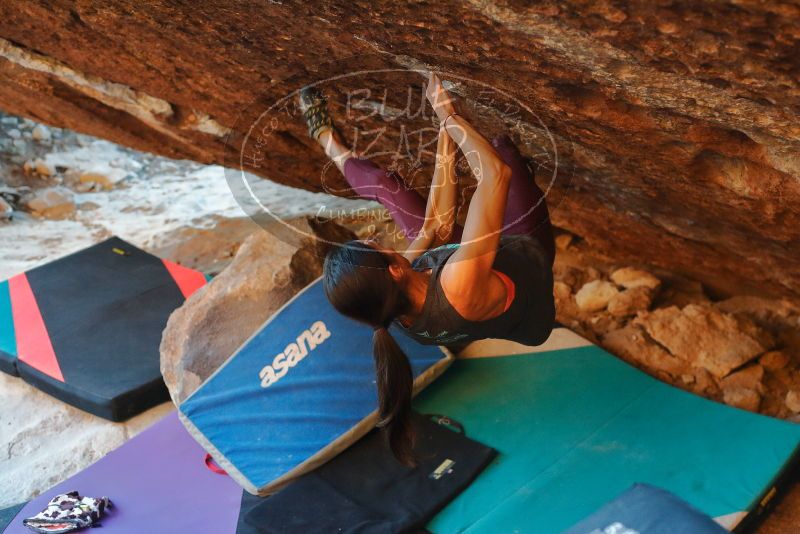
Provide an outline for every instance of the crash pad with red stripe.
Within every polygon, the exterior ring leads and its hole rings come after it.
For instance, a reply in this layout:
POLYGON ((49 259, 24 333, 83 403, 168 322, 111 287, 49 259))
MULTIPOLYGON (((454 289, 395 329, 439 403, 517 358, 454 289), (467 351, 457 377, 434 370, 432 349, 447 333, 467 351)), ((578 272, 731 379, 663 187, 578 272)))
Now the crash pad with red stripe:
POLYGON ((15 276, 0 285, 0 370, 21 376, 24 380, 51 395, 89 412, 114 421, 124 420, 156 404, 169 400, 159 369, 159 348, 162 332, 169 316, 191 293, 206 283, 203 273, 154 257, 116 236, 101 243, 15 276))

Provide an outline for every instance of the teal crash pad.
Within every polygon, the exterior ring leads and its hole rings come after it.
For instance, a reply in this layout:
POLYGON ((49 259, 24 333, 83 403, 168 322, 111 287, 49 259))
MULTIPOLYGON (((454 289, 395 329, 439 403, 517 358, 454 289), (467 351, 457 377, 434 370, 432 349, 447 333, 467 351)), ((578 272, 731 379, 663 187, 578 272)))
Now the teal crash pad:
POLYGON ((499 455, 480 477, 433 520, 428 528, 434 533, 483 532, 556 533, 567 529, 633 485, 641 482, 668 490, 712 517, 727 516, 727 524, 732 527, 758 506, 796 452, 800 441, 800 426, 715 403, 663 383, 630 366, 594 345, 539 353, 457 360, 444 378, 421 393, 414 405, 420 412, 446 414, 464 425, 467 435, 499 450, 499 455))

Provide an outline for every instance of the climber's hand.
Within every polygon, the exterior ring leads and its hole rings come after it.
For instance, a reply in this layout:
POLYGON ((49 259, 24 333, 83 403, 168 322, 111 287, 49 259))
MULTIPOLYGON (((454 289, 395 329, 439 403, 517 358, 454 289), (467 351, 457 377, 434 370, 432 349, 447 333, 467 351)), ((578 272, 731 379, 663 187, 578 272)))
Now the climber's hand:
POLYGON ((438 76, 434 73, 430 71, 428 82, 426 88, 426 96, 433 108, 438 118, 442 121, 455 112, 454 102, 444 87, 438 76))

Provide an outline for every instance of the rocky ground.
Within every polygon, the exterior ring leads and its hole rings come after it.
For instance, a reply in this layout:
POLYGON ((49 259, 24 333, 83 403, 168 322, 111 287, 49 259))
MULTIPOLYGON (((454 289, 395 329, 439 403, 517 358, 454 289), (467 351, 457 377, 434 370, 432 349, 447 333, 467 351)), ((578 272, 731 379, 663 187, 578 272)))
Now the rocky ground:
MULTIPOLYGON (((232 199, 221 169, 136 153, 107 142, 7 116, 0 116, 0 210, 6 222, 0 223, 1 279, 115 234, 160 255, 212 274, 224 270, 247 237, 260 230, 232 199)), ((696 281, 639 265, 620 264, 598 253, 578 237, 559 230, 555 290, 559 321, 635 366, 668 383, 719 402, 781 418, 800 421, 800 308, 791 301, 714 293, 696 281)), ((65 406, 16 379, 0 374, 0 444, 5 450, 0 457, 0 507, 31 497, 102 456, 172 409, 166 404, 123 424, 110 423, 65 406)), ((294 225, 312 225, 303 216, 313 214, 320 202, 350 208, 362 205, 265 183, 271 190, 264 195, 284 218, 296 218, 294 225)), ((392 225, 384 212, 366 203, 371 219, 341 217, 338 221, 360 236, 390 236, 392 225)), ((788 532, 784 527, 797 524, 799 490, 793 491, 762 528, 763 532, 788 532)), ((275 270, 268 282, 292 292, 320 267, 309 256, 303 269, 275 270)), ((263 239, 254 241, 243 254, 264 256, 267 246, 288 265, 302 260, 263 239)), ((248 275, 230 280, 265 278, 254 261, 248 275)), ((175 323, 196 321, 198 316, 175 315, 175 323)), ((223 352, 238 340, 226 339, 216 345, 223 352)), ((251 321, 255 325, 264 320, 260 315, 251 321)), ((247 290, 230 286, 231 292, 247 290)))
MULTIPOLYGON (((64 255, 115 234, 147 250, 170 253, 191 237, 206 237, 191 241, 202 267, 213 274, 220 271, 209 254, 212 250, 221 258, 230 257, 231 250, 219 250, 223 245, 214 235, 236 234, 250 224, 240 201, 231 192, 225 171, 220 167, 168 159, 131 150, 103 140, 0 113, 0 224, 0 245, 3 251, 0 278, 6 278, 46 260, 64 255), (203 258, 212 263, 202 265, 203 258)), ((283 186, 260 179, 253 194, 275 217, 288 218, 314 213, 322 206, 332 212, 371 208, 371 203, 351 201, 283 186)))
MULTIPOLYGON (((800 422, 800 308, 788 300, 761 298, 743 295, 715 295, 698 282, 667 272, 621 265, 600 254, 571 234, 564 232, 556 237, 557 251, 554 288, 559 321, 624 360, 661 380, 693 393, 746 410, 800 422)), ((789 477, 787 492, 752 530, 762 534, 783 534, 800 530, 800 472, 796 469, 789 477)))
POLYGON ((596 254, 587 246, 568 233, 557 236, 558 254, 555 273, 555 290, 558 318, 562 323, 657 378, 693 393, 740 408, 786 419, 799 420, 800 404, 800 307, 788 300, 731 295, 710 295, 700 283, 672 274, 617 264, 596 254))

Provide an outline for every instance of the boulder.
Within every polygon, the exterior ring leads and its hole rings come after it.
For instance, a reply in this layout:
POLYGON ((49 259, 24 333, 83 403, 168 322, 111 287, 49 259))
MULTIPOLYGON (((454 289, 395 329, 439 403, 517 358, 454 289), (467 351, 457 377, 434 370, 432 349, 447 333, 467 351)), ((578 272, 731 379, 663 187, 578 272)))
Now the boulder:
POLYGON ((633 324, 629 324, 621 328, 610 332, 603 336, 601 342, 602 346, 611 352, 619 356, 627 362, 646 369, 653 374, 657 371, 662 371, 673 377, 679 377, 683 375, 691 375, 691 365, 685 361, 672 355, 653 341, 649 339, 641 327, 633 324))
POLYGON ((571 295, 571 290, 570 286, 563 282, 559 281, 555 281, 553 286, 554 292, 554 296, 557 301, 569 299, 571 295))
POLYGON ((161 370, 174 402, 179 403, 189 395, 207 378, 271 315, 301 289, 321 275, 324 257, 330 246, 326 242, 342 242, 353 238, 353 234, 334 223, 307 218, 291 221, 291 229, 278 225, 252 233, 242 244, 231 264, 203 288, 195 293, 171 315, 163 334, 161 345, 161 370))
POLYGON ((44 143, 48 143, 51 139, 51 134, 50 129, 45 126, 41 125, 36 125, 33 129, 31 133, 33 139, 39 142, 44 143))
POLYGON ((678 308, 682 308, 690 304, 709 304, 712 302, 706 294, 703 286, 700 282, 683 277, 672 273, 671 276, 665 278, 664 283, 659 290, 656 306, 661 307, 677 306, 678 308))
POLYGON ((553 266, 554 280, 567 284, 572 292, 576 292, 586 283, 592 280, 586 271, 585 266, 581 265, 568 265, 561 261, 562 257, 557 255, 557 259, 553 266))
MULTIPOLYGON (((31 188, 27 186, 15 187, 10 187, 0 184, 0 197, 10 204, 13 208, 18 209, 22 204, 22 198, 31 194, 31 188)), ((4 170, 0 165, 0 173, 4 170)))
POLYGON ((79 184, 86 184, 90 186, 94 189, 98 189, 110 190, 124 177, 124 173, 118 173, 115 175, 111 175, 98 172, 84 172, 79 175, 78 180, 79 184))
POLYGON ((54 168, 45 161, 39 158, 27 161, 23 164, 23 170, 27 173, 35 173, 45 177, 49 177, 55 174, 54 168))
POLYGON ((5 200, 4 198, 0 197, 0 220, 7 221, 11 219, 13 215, 13 208, 10 203, 5 200))
POLYGON ((90 201, 85 201, 78 204, 77 209, 81 211, 91 211, 99 209, 101 207, 100 204, 90 201))
POLYGON ((150 248, 156 256, 169 258, 186 266, 215 276, 231 263, 240 247, 247 237, 261 229, 261 227, 248 217, 238 217, 234 218, 218 217, 209 227, 185 226, 156 236, 151 240, 150 248))
POLYGON ((611 280, 618 285, 628 289, 643 287, 654 290, 660 286, 661 282, 658 278, 648 272, 630 267, 626 267, 615 270, 610 276, 611 280))
POLYGON ((74 213, 76 209, 76 205, 74 199, 74 194, 67 188, 60 186, 41 189, 34 191, 30 197, 26 199, 25 205, 35 216, 42 217, 49 219, 63 219, 68 217, 74 213))
POLYGON ((694 390, 700 393, 709 395, 718 392, 719 388, 719 384, 716 378, 707 369, 700 367, 695 367, 694 372, 695 381, 694 390))
POLYGON ((561 233, 558 235, 556 235, 554 239, 556 248, 558 250, 567 250, 572 242, 574 236, 569 233, 561 233))
MULTIPOLYGON (((416 69, 433 68, 450 77, 464 112, 487 136, 509 128, 541 172, 554 222, 619 262, 649 264, 692 275, 714 289, 739 289, 800 297, 800 257, 790 244, 799 240, 800 124, 797 105, 800 77, 796 76, 797 5, 780 0, 725 2, 528 2, 497 0, 441 0, 420 5, 409 1, 358 4, 345 0, 321 0, 313 3, 253 2, 148 2, 146 9, 131 9, 131 1, 55 2, 44 0, 5 0, 0 3, 0 106, 7 112, 66 127, 166 156, 236 166, 243 145, 264 145, 264 136, 247 136, 262 113, 304 85, 320 81, 333 102, 336 121, 349 141, 358 138, 386 166, 407 133, 430 129, 430 115, 417 112, 421 89, 416 69), (549 162, 559 161, 555 180, 549 185, 549 162)), ((246 169, 284 184, 345 195, 351 191, 341 177, 321 171, 326 159, 297 114, 288 112, 267 123, 270 147, 245 160, 246 169)), ((429 146, 421 171, 407 177, 424 192, 434 163, 429 146)))
POLYGON ((648 334, 674 355, 696 366, 705 368, 719 378, 726 376, 733 370, 743 365, 762 353, 772 348, 774 341, 770 335, 747 319, 723 313, 711 306, 690 304, 682 309, 673 306, 640 314, 633 322, 644 327, 648 334))
POLYGON ((566 325, 574 327, 584 314, 578 310, 572 291, 570 286, 563 282, 554 281, 554 297, 557 316, 557 320, 566 325))
POLYGON ((55 174, 54 168, 41 159, 37 159, 34 163, 34 169, 37 174, 47 177, 52 176, 55 174))
POLYGON ((791 412, 796 413, 800 412, 800 390, 789 390, 786 395, 785 400, 785 405, 791 412))
POLYGON ((577 305, 580 310, 586 312, 593 312, 605 309, 611 299, 620 292, 615 285, 607 281, 601 280, 592 280, 582 286, 575 296, 577 305))
POLYGON ((624 290, 614 295, 609 301, 607 308, 609 313, 616 317, 622 317, 636 314, 639 312, 648 310, 653 300, 653 290, 644 285, 638 285, 624 290))
POLYGON ((754 390, 737 386, 727 388, 723 388, 723 401, 727 404, 748 411, 757 412, 761 403, 761 394, 754 390))
POLYGON ((764 388, 762 382, 764 378, 764 369, 761 365, 755 364, 731 374, 723 379, 721 383, 723 389, 727 388, 738 387, 749 389, 762 393, 764 388))
POLYGON ((786 352, 779 350, 768 352, 762 355, 759 360, 760 364, 766 369, 774 372, 782 370, 790 363, 791 359, 789 355, 786 352))
POLYGON ((737 295, 719 302, 715 303, 715 307, 724 312, 747 318, 759 325, 772 331, 780 336, 785 344, 800 346, 800 302, 782 298, 766 298, 749 295, 737 295))

